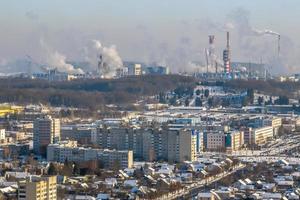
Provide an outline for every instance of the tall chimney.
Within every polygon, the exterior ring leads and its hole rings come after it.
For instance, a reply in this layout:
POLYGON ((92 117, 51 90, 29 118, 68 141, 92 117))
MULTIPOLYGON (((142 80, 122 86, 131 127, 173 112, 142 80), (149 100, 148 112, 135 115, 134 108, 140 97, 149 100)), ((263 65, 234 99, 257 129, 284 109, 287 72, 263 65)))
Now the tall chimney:
POLYGON ((229 39, 230 40, 229 36, 229 32, 227 32, 227 48, 229 51, 230 45, 229 39))
POLYGON ((223 52, 224 69, 224 73, 230 73, 231 69, 230 68, 230 62, 231 58, 230 51, 230 41, 229 32, 227 32, 227 37, 226 48, 223 52))
POLYGON ((278 37, 278 58, 280 55, 280 49, 281 51, 280 47, 281 49, 280 44, 280 40, 281 38, 279 34, 278 37))

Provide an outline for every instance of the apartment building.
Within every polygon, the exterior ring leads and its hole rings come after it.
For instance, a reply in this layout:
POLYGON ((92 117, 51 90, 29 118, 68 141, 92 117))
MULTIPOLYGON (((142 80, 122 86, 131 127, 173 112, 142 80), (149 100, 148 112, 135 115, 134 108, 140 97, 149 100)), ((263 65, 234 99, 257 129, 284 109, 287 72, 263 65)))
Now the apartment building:
POLYGON ((143 136, 146 131, 144 129, 128 127, 98 127, 96 133, 94 133, 92 139, 92 143, 97 144, 100 148, 107 149, 128 150, 132 150, 134 155, 136 159, 142 159, 143 157, 143 136))
POLYGON ((244 133, 240 131, 233 131, 226 134, 225 144, 227 152, 228 151, 235 151, 239 150, 243 147, 244 143, 244 133))
POLYGON ((179 162, 182 162, 187 160, 190 161, 194 161, 196 160, 197 142, 197 137, 196 133, 191 131, 192 130, 181 130, 179 134, 179 162))
POLYGON ((84 144, 90 144, 92 140, 92 135, 96 130, 96 128, 92 126, 82 125, 65 125, 61 127, 61 140, 75 140, 79 142, 77 143, 84 144))
POLYGON ((125 127, 119 126, 121 127, 117 127, 97 128, 97 134, 93 135, 93 142, 98 145, 102 148, 122 150, 132 150, 135 159, 140 160, 152 161, 159 160, 167 160, 171 162, 180 162, 186 160, 194 160, 196 152, 197 142, 197 137, 196 133, 183 127, 175 127, 153 128, 125 127))
POLYGON ((48 145, 47 152, 47 160, 50 161, 59 162, 63 163, 66 160, 74 162, 82 162, 94 160, 98 160, 103 163, 104 167, 111 168, 115 165, 116 162, 119 162, 121 168, 131 168, 133 165, 133 151, 122 151, 103 149, 99 149, 79 147, 71 141, 67 141, 69 142, 64 142, 53 144, 48 145))
POLYGON ((23 180, 18 182, 18 200, 56 200, 57 198, 57 180, 56 176, 30 176, 23 180))
POLYGON ((251 138, 253 137, 252 134, 252 128, 250 127, 242 127, 241 126, 240 131, 243 132, 243 136, 244 144, 249 145, 251 144, 253 139, 251 138))
POLYGON ((271 126, 265 126, 265 127, 253 129, 251 133, 251 144, 256 144, 258 145, 266 143, 269 139, 273 137, 273 127, 271 126))
POLYGON ((47 146, 60 140, 60 120, 55 118, 53 118, 50 116, 44 116, 44 117, 36 119, 34 122, 33 135, 33 149, 35 153, 41 155, 45 156, 46 154, 47 146))
POLYGON ((225 150, 225 136, 224 132, 205 132, 203 135, 203 141, 204 145, 203 145, 205 150, 212 151, 221 151, 225 150))
POLYGON ((271 118, 266 118, 264 121, 264 126, 272 126, 273 128, 273 133, 275 137, 278 133, 279 128, 282 126, 282 118, 278 117, 269 117, 271 118))

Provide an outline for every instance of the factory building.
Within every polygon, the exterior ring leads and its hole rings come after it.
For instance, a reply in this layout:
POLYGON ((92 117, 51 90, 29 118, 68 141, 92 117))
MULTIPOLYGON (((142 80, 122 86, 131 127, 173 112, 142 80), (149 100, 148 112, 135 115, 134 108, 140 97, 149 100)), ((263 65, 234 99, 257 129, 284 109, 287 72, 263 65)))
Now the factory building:
POLYGON ((78 78, 82 78, 85 76, 82 74, 69 74, 65 72, 59 72, 59 71, 55 69, 51 69, 44 73, 34 73, 32 76, 33 79, 40 79, 50 81, 68 81, 73 80, 78 78))
POLYGON ((142 75, 142 65, 140 64, 133 64, 132 66, 131 64, 128 68, 128 75, 132 75, 137 76, 142 75))
POLYGON ((162 75, 166 75, 170 73, 169 68, 164 66, 147 66, 145 69, 145 74, 153 74, 162 75))

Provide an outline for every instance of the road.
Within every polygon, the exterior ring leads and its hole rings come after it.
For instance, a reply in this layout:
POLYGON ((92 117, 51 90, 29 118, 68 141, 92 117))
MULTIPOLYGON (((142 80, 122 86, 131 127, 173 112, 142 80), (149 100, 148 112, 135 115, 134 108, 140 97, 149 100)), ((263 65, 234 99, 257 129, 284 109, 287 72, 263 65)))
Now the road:
POLYGON ((220 180, 225 177, 235 173, 236 172, 244 168, 247 165, 241 164, 240 165, 234 168, 233 170, 221 173, 213 177, 210 177, 194 183, 190 185, 188 185, 183 189, 182 190, 166 194, 158 198, 157 199, 157 200, 170 199, 185 199, 197 196, 197 195, 202 187, 212 184, 220 180))

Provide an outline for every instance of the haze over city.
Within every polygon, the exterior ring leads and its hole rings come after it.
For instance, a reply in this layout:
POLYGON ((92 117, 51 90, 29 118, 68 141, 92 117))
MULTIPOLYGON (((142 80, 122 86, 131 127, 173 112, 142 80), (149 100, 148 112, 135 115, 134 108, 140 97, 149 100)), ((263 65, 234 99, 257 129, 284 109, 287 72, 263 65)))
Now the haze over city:
POLYGON ((120 0, 10 0, 0 2, 0 200, 203 200, 300 200, 300 42, 299 38, 300 0, 120 0))
POLYGON ((61 59, 68 61, 86 61, 86 48, 92 40, 97 40, 109 48, 113 45, 123 61, 134 61, 167 65, 175 72, 194 71, 198 68, 205 67, 205 59, 204 50, 207 46, 207 36, 213 34, 216 38, 215 44, 217 55, 221 58, 222 50, 226 43, 225 31, 230 31, 231 37, 232 60, 243 62, 266 63, 271 73, 292 73, 297 72, 298 68, 300 48, 298 36, 300 31, 297 25, 300 16, 299 11, 300 2, 296 0, 282 1, 265 0, 241 1, 236 0, 222 1, 215 0, 211 1, 206 0, 202 1, 172 1, 168 0, 160 1, 130 0, 120 6, 120 1, 92 0, 87 2, 78 0, 54 1, 45 1, 31 0, 23 3, 14 0, 1 3, 1 20, 0 45, 1 72, 11 72, 26 71, 24 61, 28 55, 41 64, 52 64, 61 59), (259 34, 255 31, 263 31, 267 29, 279 33, 281 37, 281 50, 280 57, 277 56, 277 38, 271 35, 259 34), (196 67, 192 62, 198 62, 196 67))

